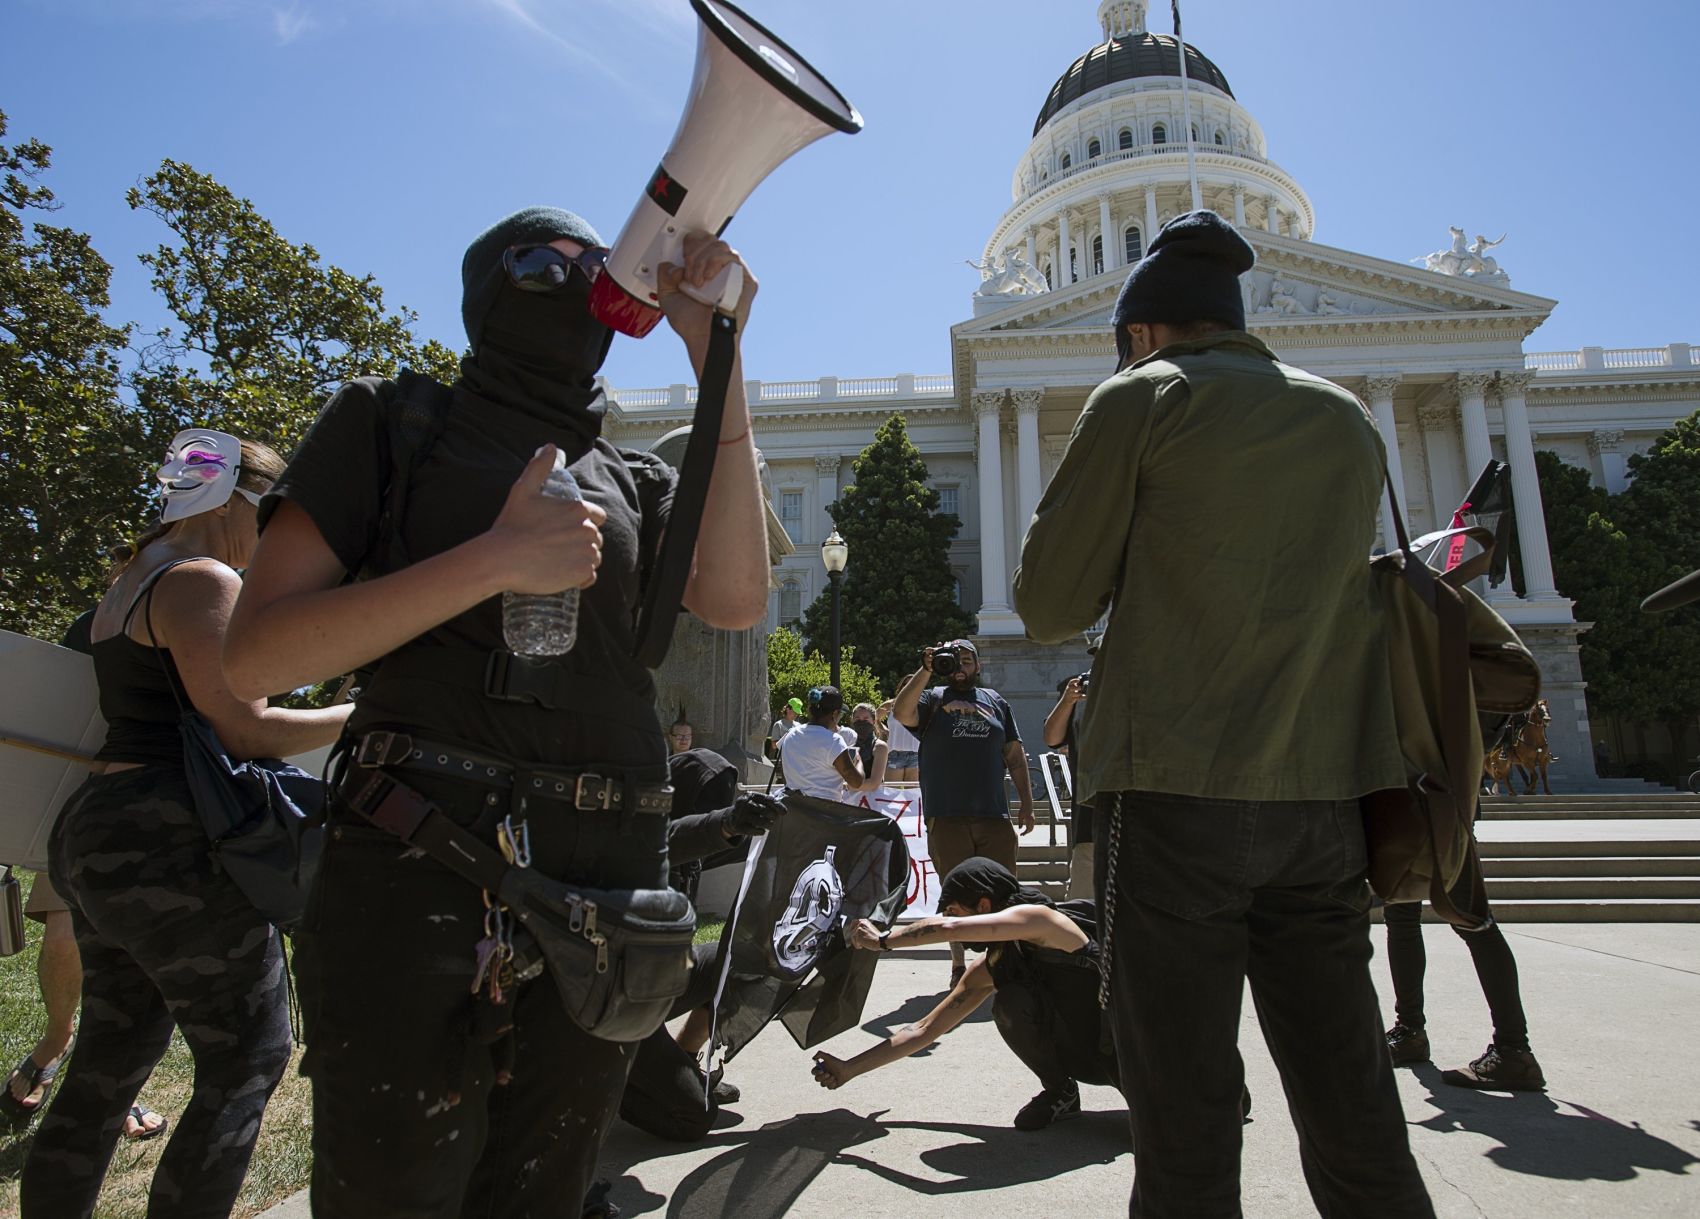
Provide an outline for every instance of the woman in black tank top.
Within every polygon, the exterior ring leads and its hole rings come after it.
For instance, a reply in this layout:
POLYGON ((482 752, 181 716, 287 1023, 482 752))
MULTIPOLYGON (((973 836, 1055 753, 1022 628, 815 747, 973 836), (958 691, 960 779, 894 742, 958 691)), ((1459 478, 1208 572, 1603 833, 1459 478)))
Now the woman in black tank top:
POLYGON ((151 1188, 154 1212, 184 1217, 227 1217, 242 1185, 266 1102, 288 1063, 290 1040, 281 938, 213 862, 184 774, 176 689, 209 720, 234 758, 295 755, 333 742, 349 708, 296 712, 234 697, 224 685, 219 661, 226 624, 257 536, 255 504, 283 467, 270 448, 204 428, 178 435, 160 475, 165 497, 160 522, 137 542, 94 615, 91 637, 101 708, 110 726, 96 773, 70 798, 50 838, 50 880, 68 903, 84 972, 80 1024, 73 1055, 34 1141, 21 1180, 21 1209, 31 1215, 88 1215, 137 1092, 166 1049, 174 1029, 180 1030, 195 1060, 194 1089, 158 1162, 151 1188))
POLYGON ((996 861, 974 856, 954 868, 941 884, 938 905, 945 917, 922 919, 887 932, 863 919, 851 929, 850 941, 857 948, 880 951, 950 942, 986 947, 985 956, 974 961, 947 997, 924 1018, 848 1061, 817 1052, 814 1073, 820 1085, 834 1090, 855 1077, 925 1049, 992 998, 994 1022, 1007 1045, 1040 1079, 1044 1089, 1020 1110, 1013 1121, 1017 1129, 1036 1130, 1080 1114, 1079 1083, 1120 1086, 1114 1054, 1100 1028, 1095 910, 1089 901, 1070 902, 1061 910, 1038 892, 1021 889, 1014 875, 996 861))

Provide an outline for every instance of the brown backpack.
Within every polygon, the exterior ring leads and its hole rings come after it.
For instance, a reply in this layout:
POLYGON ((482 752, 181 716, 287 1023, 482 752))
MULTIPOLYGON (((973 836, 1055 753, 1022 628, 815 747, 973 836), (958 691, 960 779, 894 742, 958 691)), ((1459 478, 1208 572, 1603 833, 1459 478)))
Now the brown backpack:
POLYGON ((1408 777, 1404 787, 1373 792, 1361 798, 1372 888, 1388 903, 1429 901, 1441 918, 1466 929, 1480 929, 1490 922, 1473 831, 1482 772, 1483 748, 1477 713, 1512 714, 1529 710, 1540 696, 1540 670, 1530 652, 1503 618, 1465 585, 1489 568, 1495 539, 1489 530, 1475 527, 1461 532, 1483 546, 1483 552, 1443 575, 1427 565, 1414 550, 1390 488, 1398 548, 1371 560, 1371 573, 1383 607, 1396 727, 1408 777), (1464 902, 1455 903, 1449 892, 1465 876, 1472 878, 1464 902))

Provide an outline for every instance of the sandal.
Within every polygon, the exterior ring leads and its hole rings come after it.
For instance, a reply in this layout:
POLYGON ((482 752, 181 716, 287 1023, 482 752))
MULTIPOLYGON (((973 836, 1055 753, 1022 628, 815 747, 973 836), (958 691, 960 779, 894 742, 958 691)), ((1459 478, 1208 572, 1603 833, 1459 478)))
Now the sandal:
POLYGON ((16 1130, 27 1127, 46 1106, 55 1080, 64 1060, 63 1054, 45 1067, 34 1062, 32 1050, 16 1066, 0 1090, 0 1111, 16 1130), (23 1098, 19 1098, 12 1085, 20 1078, 27 1084, 23 1098), (38 1088, 43 1089, 42 1099, 32 1103, 28 1099, 38 1088))
POLYGON ((130 1106, 128 1117, 136 1123, 138 1130, 134 1133, 128 1133, 123 1136, 127 1142, 145 1141, 165 1134, 170 1120, 138 1104, 130 1106), (151 1128, 146 1125, 146 1119, 151 1117, 159 1119, 159 1125, 151 1128))

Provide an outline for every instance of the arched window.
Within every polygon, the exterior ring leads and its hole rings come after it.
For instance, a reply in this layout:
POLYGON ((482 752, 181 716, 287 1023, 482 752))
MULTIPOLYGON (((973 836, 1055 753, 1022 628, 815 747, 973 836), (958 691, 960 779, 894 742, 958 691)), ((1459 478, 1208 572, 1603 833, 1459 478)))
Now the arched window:
POLYGON ((1153 126, 1152 133, 1152 143, 1160 145, 1166 143, 1167 139, 1166 127, 1163 124, 1159 123, 1153 126))
POLYGON ((1094 138, 1089 141, 1088 148, 1088 155, 1089 159, 1096 159, 1102 154, 1102 146, 1098 139, 1094 138))
POLYGON ((1134 138, 1132 130, 1124 127, 1118 135, 1118 150, 1125 151, 1132 149, 1134 146, 1134 138))
POLYGON ((1139 261, 1143 255, 1142 234, 1139 226, 1129 226, 1124 232, 1124 243, 1125 261, 1127 265, 1131 265, 1139 261))
POLYGON ((1199 139, 1198 130, 1195 123, 1190 127, 1190 138, 1192 143, 1197 143, 1199 139))
POLYGON ((1065 152, 1061 155, 1060 162, 1060 168, 1065 171, 1071 168, 1072 162, 1071 154, 1065 152))
POLYGON ((1093 237, 1092 244, 1093 274, 1102 274, 1104 270, 1104 247, 1102 235, 1093 237))
POLYGON ((1078 281, 1079 277, 1078 260, 1077 251, 1071 247, 1068 253, 1068 282, 1073 283, 1078 281))
POLYGON ((1214 135, 1214 143, 1218 146, 1225 146, 1225 140, 1222 132, 1219 129, 1214 135))
POLYGON ((787 579, 782 583, 779 593, 779 622, 781 626, 792 626, 800 621, 802 614, 802 590, 799 582, 794 579, 787 579))

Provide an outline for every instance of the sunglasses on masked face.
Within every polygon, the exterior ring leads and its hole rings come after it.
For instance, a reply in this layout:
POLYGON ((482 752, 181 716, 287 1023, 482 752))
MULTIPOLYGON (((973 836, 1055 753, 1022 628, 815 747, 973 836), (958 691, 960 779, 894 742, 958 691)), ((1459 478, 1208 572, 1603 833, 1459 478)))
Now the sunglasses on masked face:
POLYGON ((511 282, 520 290, 543 294, 552 294, 562 290, 569 284, 571 272, 575 269, 584 275, 588 283, 594 283, 603 271, 610 251, 604 247, 589 247, 574 255, 567 255, 554 246, 542 244, 509 247, 503 254, 503 266, 511 282))

